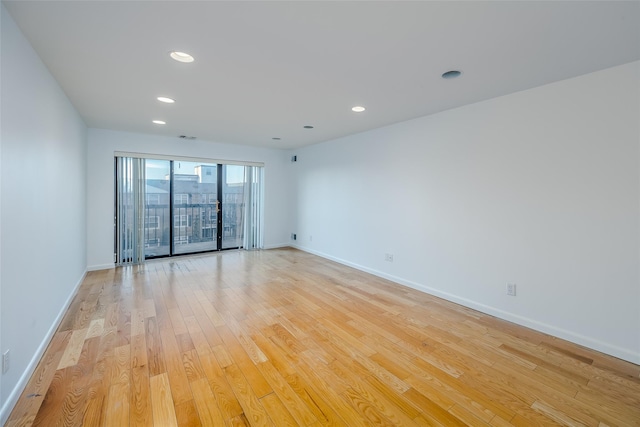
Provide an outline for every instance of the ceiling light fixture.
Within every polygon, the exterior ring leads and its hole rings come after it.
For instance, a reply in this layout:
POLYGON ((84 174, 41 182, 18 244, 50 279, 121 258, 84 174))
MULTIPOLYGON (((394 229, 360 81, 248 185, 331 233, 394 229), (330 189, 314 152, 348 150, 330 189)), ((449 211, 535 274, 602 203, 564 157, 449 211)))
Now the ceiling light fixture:
POLYGON ((363 112, 366 110, 365 107, 359 106, 353 106, 351 110, 358 113, 363 112))
POLYGON ((441 77, 444 79, 453 79, 458 77, 462 74, 461 71, 455 70, 451 70, 444 73, 443 73, 441 77))
POLYGON ((161 97, 157 97, 157 100, 164 103, 167 103, 172 104, 170 103, 175 103, 175 100, 171 98, 165 97, 159 96, 161 97))
POLYGON ((161 125, 165 125, 166 123, 165 121, 159 120, 153 120, 152 122, 155 124, 161 125))
POLYGON ((194 57, 187 53, 177 51, 173 51, 171 52, 170 53, 170 57, 175 60, 181 62, 185 63, 189 63, 194 61, 194 57))
POLYGON ((308 129, 313 129, 314 127, 310 125, 306 125, 304 126, 303 127, 303 128, 308 129))

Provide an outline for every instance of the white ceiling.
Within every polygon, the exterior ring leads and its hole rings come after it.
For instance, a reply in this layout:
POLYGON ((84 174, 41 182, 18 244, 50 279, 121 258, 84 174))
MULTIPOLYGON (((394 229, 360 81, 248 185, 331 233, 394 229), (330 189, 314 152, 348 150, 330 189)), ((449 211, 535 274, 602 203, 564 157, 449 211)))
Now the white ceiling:
POLYGON ((3 1, 8 10, 86 122, 91 127, 177 136, 183 134, 213 141, 283 148, 299 147, 422 116, 640 59, 640 2, 584 1, 553 2, 497 1, 447 2, 356 2, 80 1, 3 1), (196 59, 192 64, 179 64, 168 57, 171 50, 190 52, 196 59), (460 79, 442 80, 441 73, 453 69, 462 70, 460 79), (162 95, 176 99, 175 105, 165 105, 155 99, 162 95), (358 115, 350 110, 357 104, 368 109, 358 115), (152 125, 153 118, 167 121, 165 126, 152 125), (311 130, 303 129, 304 124, 316 126, 311 130))

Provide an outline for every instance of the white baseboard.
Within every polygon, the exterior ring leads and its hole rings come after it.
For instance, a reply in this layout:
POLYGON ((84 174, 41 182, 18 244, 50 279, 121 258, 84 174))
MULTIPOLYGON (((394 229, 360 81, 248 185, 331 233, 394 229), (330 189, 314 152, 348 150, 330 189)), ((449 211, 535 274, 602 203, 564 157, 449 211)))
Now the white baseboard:
POLYGON ((83 273, 71 292, 50 328, 37 349, 19 380, 4 403, 0 411, 0 426, 5 424, 20 396, 36 368, 54 335, 70 305, 77 293, 82 283, 86 276, 88 269, 83 272, 83 273))
POLYGON ((89 266, 87 267, 87 271, 93 271, 109 269, 115 268, 115 263, 110 263, 108 264, 95 265, 89 266))
POLYGON ((515 323, 519 325, 569 341, 589 348, 636 364, 640 364, 640 354, 629 349, 623 348, 586 336, 509 312, 452 294, 376 270, 314 250, 296 245, 290 245, 298 249, 371 274, 428 294, 453 302, 492 316, 515 323))

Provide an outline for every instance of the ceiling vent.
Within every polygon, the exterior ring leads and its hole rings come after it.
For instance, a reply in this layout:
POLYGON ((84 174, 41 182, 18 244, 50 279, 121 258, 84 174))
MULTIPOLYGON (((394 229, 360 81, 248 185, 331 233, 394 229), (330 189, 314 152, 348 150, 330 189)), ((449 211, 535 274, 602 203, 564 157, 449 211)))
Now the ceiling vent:
POLYGON ((196 138, 195 136, 179 135, 180 140, 181 139, 190 140, 195 140, 196 138))

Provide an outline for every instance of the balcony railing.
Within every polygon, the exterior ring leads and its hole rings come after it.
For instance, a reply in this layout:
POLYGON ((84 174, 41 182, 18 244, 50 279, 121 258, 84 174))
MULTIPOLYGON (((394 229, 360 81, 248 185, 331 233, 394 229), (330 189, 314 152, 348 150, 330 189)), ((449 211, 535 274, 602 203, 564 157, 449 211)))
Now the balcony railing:
MULTIPOLYGON (((216 210, 216 204, 202 203, 198 204, 174 204, 172 214, 167 204, 148 204, 145 208, 145 245, 147 257, 169 255, 171 218, 173 220, 173 232, 174 252, 179 253, 197 252, 217 249, 217 226, 218 214, 216 210)), ((242 247, 242 227, 243 203, 228 203, 223 205, 222 216, 222 248, 242 247)))

